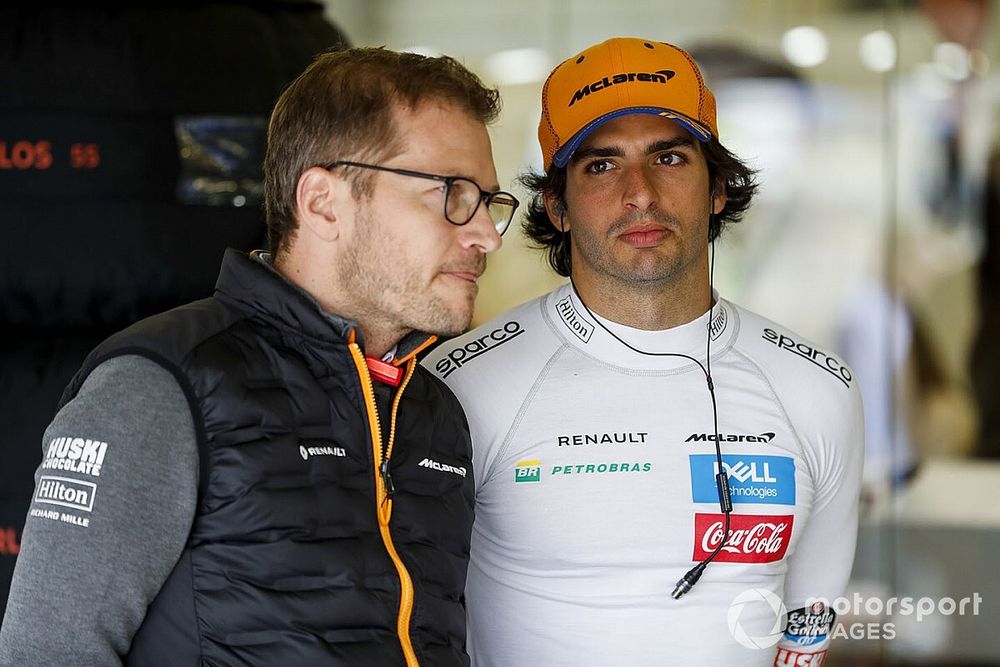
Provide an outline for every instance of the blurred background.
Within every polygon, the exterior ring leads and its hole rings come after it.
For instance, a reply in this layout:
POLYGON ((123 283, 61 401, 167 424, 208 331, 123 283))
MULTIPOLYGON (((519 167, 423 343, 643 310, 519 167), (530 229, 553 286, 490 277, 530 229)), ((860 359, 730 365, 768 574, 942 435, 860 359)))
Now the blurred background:
MULTIPOLYGON (((491 133, 501 183, 526 200, 513 179, 542 162, 536 136, 542 80, 559 61, 610 36, 637 36, 677 43, 695 55, 718 99, 721 142, 760 170, 761 192, 745 221, 728 229, 717 246, 716 286, 723 296, 788 326, 851 363, 865 398, 867 444, 861 537, 840 637, 827 665, 1000 665, 1000 576, 1000 510, 993 498, 1000 487, 1000 73, 1000 10, 989 0, 632 0, 508 0, 501 2, 430 0, 328 0, 328 2, 144 3, 142 7, 37 2, 0 8, 0 220, 9 243, 0 257, 0 409, 4 426, 0 440, 0 602, 5 599, 44 431, 63 387, 93 343, 135 319, 209 293, 224 246, 250 249, 263 243, 260 160, 267 115, 280 90, 321 50, 348 43, 455 56, 502 93, 505 111, 491 133), (900 613, 898 600, 933 599, 933 614, 900 613), (977 596, 981 602, 958 613, 957 602, 977 596)), ((560 283, 514 226, 482 282, 477 324, 560 283)))

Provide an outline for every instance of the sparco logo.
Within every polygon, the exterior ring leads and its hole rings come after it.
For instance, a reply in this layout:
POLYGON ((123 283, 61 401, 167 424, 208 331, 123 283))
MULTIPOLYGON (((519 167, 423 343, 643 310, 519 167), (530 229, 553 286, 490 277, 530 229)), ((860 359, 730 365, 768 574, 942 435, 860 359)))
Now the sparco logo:
MULTIPOLYGON (((715 560, 721 562, 763 563, 779 561, 785 555, 791 534, 794 517, 790 515, 783 516, 731 514, 730 533, 715 560)), ((725 520, 722 514, 696 513, 695 518, 695 545, 693 555, 693 561, 700 561, 706 558, 723 542, 725 535, 725 520)))
POLYGON ((307 460, 311 457, 318 456, 327 456, 346 457, 346 452, 344 448, 325 443, 315 443, 305 442, 299 446, 299 452, 303 460, 307 460))
POLYGON ((556 309, 560 317, 572 333, 582 340, 584 343, 588 343, 594 330, 593 326, 584 320, 573 304, 570 297, 568 297, 556 303, 556 309))
POLYGON ((757 443, 755 442, 769 443, 775 437, 775 433, 771 432, 766 432, 758 435, 740 434, 722 434, 700 433, 701 434, 694 433, 688 436, 685 442, 699 442, 716 441, 717 438, 719 442, 740 442, 757 443))
POLYGON ((446 378, 452 373, 470 361, 502 344, 508 342, 525 331, 517 321, 512 321, 506 323, 501 327, 472 340, 449 352, 447 356, 438 361, 435 368, 442 378, 446 378))
POLYGON ((762 338, 778 347, 789 351, 809 361, 818 367, 834 376, 848 388, 853 378, 850 370, 834 357, 803 343, 799 343, 788 336, 776 332, 765 327, 762 338))
POLYGON ((464 478, 467 474, 467 469, 464 467, 459 467, 446 464, 443 464, 425 457, 418 465, 422 467, 429 468, 440 471, 453 473, 459 475, 464 478))
POLYGON ((96 484, 67 478, 51 476, 42 476, 39 480, 35 498, 35 502, 52 504, 90 512, 93 508, 96 484))
POLYGON ((568 107, 572 107, 576 102, 591 94, 618 84, 635 81, 664 84, 675 76, 675 72, 670 70, 659 70, 653 73, 639 72, 616 73, 610 77, 606 76, 597 81, 591 83, 576 91, 569 102, 568 107))

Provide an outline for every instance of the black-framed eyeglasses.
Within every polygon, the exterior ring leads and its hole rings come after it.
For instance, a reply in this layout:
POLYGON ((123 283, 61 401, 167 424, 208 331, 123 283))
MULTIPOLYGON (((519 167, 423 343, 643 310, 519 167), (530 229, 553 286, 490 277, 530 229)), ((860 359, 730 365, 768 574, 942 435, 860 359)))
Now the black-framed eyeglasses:
POLYGON ((490 192, 482 190, 476 182, 468 178, 457 176, 446 176, 410 170, 350 161, 335 161, 322 166, 328 170, 343 166, 377 170, 413 177, 439 181, 445 183, 444 216, 447 221, 455 225, 465 225, 472 219, 481 204, 485 202, 490 216, 498 233, 502 236, 508 228, 519 205, 518 199, 511 194, 503 191, 490 192))

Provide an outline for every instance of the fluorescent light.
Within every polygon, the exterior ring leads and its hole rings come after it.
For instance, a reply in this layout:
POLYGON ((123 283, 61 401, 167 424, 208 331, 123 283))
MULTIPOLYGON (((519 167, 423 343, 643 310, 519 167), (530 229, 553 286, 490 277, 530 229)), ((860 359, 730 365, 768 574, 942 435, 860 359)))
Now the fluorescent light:
POLYGON ((824 62, 827 58, 829 50, 828 39, 821 30, 813 26, 798 26, 787 31, 782 38, 782 51, 787 60, 796 66, 804 68, 814 67, 824 62))
POLYGON ((547 51, 537 48, 522 48, 501 51, 493 54, 486 58, 484 65, 485 74, 489 80, 503 85, 516 85, 536 82, 544 80, 550 72, 553 66, 552 59, 547 51))
POLYGON ((887 72, 893 69, 896 63, 897 54, 896 43, 891 34, 883 30, 877 30, 864 35, 859 42, 859 55, 862 62, 867 68, 875 72, 887 72))

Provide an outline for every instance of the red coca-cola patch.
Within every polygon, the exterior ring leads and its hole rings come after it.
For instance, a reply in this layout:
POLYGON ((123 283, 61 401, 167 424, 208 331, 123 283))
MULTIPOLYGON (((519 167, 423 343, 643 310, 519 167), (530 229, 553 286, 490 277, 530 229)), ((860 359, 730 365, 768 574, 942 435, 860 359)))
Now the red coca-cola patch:
MULTIPOLYGON (((774 562, 783 558, 788 546, 791 535, 794 517, 790 515, 751 515, 733 513, 731 517, 729 538, 713 561, 720 562, 759 563, 774 562)), ((720 513, 696 513, 695 520, 693 561, 700 561, 708 557, 722 542, 725 524, 725 516, 720 513)))

